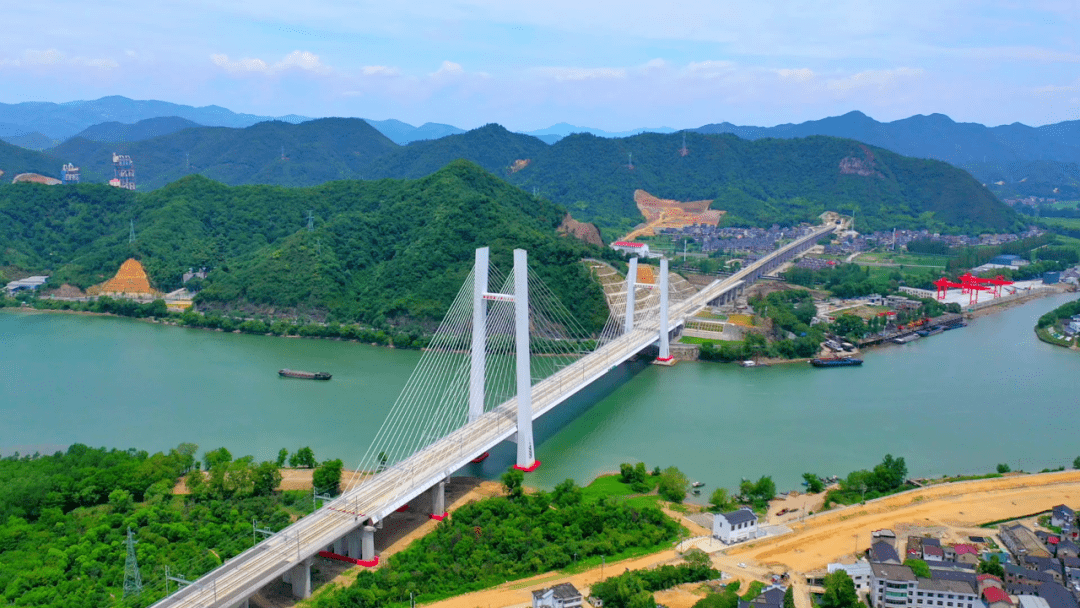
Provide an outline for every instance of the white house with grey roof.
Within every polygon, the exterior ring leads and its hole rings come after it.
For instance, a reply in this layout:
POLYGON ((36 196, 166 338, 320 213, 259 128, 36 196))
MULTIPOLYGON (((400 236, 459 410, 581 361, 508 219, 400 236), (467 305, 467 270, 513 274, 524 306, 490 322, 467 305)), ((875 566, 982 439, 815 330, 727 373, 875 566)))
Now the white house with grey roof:
POLYGON ((735 511, 715 515, 713 519, 712 536, 725 543, 730 544, 758 537, 758 517, 750 508, 744 507, 735 511))
POLYGON ((552 587, 538 590, 532 592, 532 608, 581 608, 582 604, 582 595, 571 583, 562 583, 552 587))

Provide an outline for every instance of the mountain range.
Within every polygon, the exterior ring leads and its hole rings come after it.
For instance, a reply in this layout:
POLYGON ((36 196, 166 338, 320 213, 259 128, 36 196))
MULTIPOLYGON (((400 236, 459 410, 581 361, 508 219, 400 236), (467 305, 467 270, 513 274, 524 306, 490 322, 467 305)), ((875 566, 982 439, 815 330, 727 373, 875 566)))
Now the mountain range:
MULTIPOLYGON (((989 127, 975 123, 958 123, 943 114, 919 115, 891 122, 879 122, 855 110, 841 116, 771 127, 741 126, 725 122, 702 126, 690 131, 710 134, 731 133, 745 139, 777 138, 786 139, 822 135, 849 138, 909 156, 942 160, 968 171, 1002 198, 1030 195, 1063 199, 1080 198, 1080 120, 1035 127, 1018 124, 989 127)), ((242 128, 270 120, 297 123, 312 119, 295 115, 272 117, 235 113, 217 106, 195 107, 156 101, 143 101, 114 96, 92 101, 79 101, 60 104, 36 102, 0 105, 0 139, 35 150, 50 149, 73 137, 106 142, 135 142, 178 130, 182 127, 215 126, 242 128), (146 126, 138 121, 157 119, 146 126), (114 122, 132 126, 128 130, 114 122)), ((402 145, 463 134, 464 130, 449 124, 426 123, 418 127, 396 120, 364 120, 396 144, 402 145)), ((613 132, 561 123, 526 133, 550 145, 572 134, 588 133, 605 138, 624 138, 647 132, 674 133, 669 127, 647 128, 613 132)))
POLYGON ((48 151, 49 156, 5 145, 0 146, 0 169, 19 171, 19 166, 55 166, 69 161, 83 168, 84 174, 110 175, 112 152, 132 155, 140 190, 152 190, 196 173, 230 185, 253 184, 306 187, 343 179, 417 179, 436 172, 458 159, 466 159, 507 181, 567 208, 578 221, 596 222, 606 240, 619 237, 642 220, 633 198, 639 188, 666 200, 714 200, 713 208, 728 211, 727 222, 751 225, 813 221, 825 210, 855 210, 862 226, 869 229, 924 228, 947 232, 1005 231, 1017 227, 1017 216, 967 173, 940 161, 909 158, 852 140, 829 137, 746 140, 730 134, 641 134, 624 138, 603 138, 588 134, 571 135, 551 145, 493 124, 464 133, 399 146, 362 119, 334 118, 299 123, 266 122, 242 129, 194 127, 139 142, 105 144, 78 137, 48 151), (686 155, 680 154, 685 136, 686 155))

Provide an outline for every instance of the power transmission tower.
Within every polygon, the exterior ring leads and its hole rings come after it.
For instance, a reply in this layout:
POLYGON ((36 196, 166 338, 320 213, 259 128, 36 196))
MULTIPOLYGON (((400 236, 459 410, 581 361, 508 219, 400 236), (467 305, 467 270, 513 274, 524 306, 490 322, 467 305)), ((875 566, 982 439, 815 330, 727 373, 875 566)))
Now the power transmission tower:
POLYGON ((314 218, 313 214, 313 210, 309 210, 307 218, 307 229, 309 232, 313 231, 314 218))
POLYGON ((123 598, 137 595, 142 592, 142 584, 134 546, 136 542, 133 537, 132 531, 129 526, 127 533, 127 542, 126 540, 127 553, 125 565, 125 576, 123 590, 123 598))
POLYGON ((129 228, 129 243, 135 243, 135 235, 133 219, 131 218, 129 228))
POLYGON ((688 155, 688 150, 686 146, 686 142, 685 131, 682 137, 682 146, 679 151, 680 155, 684 157, 688 155))
POLYGON ((633 169, 634 167, 632 161, 632 153, 628 153, 628 169, 633 169))

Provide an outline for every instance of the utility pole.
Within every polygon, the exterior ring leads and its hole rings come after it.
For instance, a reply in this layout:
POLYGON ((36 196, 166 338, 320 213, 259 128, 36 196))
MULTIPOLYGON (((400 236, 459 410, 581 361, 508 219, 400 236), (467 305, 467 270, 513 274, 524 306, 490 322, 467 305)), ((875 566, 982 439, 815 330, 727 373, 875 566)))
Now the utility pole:
POLYGON ((307 228, 308 232, 312 232, 313 230, 314 221, 313 210, 309 210, 307 218, 307 228))
POLYGON ((126 598, 140 594, 142 591, 142 584, 135 551, 134 546, 136 542, 133 537, 130 526, 127 530, 127 542, 126 540, 127 554, 125 564, 125 575, 122 598, 126 598))

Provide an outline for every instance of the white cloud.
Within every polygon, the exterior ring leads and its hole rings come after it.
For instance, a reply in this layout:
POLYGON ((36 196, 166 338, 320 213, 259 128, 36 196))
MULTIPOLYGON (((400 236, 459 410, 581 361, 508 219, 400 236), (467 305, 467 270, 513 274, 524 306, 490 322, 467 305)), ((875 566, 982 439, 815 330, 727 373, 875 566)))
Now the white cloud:
POLYGON ((963 53, 980 60, 1007 61, 1046 63, 1080 63, 1080 54, 1033 46, 1001 46, 999 47, 990 47, 966 49, 963 53))
POLYGON ((785 69, 777 69, 776 72, 782 80, 790 80, 798 82, 807 82, 811 80, 815 77, 814 71, 808 68, 785 69))
POLYGON ((464 69, 460 64, 446 60, 444 60, 438 70, 429 75, 435 78, 462 76, 465 72, 464 69))
POLYGON ((558 81, 579 81, 625 79, 627 75, 627 68, 613 68, 609 67, 595 68, 569 67, 540 67, 533 70, 540 76, 558 81))
POLYGON ((209 56, 212 63, 230 73, 236 74, 249 73, 259 73, 271 75, 292 69, 297 69, 314 73, 325 74, 332 71, 329 67, 321 63, 319 56, 309 51, 295 50, 285 56, 282 60, 272 64, 258 58, 242 58, 234 61, 224 54, 213 54, 209 56))
POLYGON ((687 65, 684 71, 688 75, 705 78, 715 78, 721 76, 733 74, 737 67, 737 63, 730 61, 707 60, 699 62, 692 62, 687 65))
POLYGON ((383 76, 387 77, 392 76, 400 76, 400 70, 395 67, 376 65, 372 66, 363 66, 360 70, 360 74, 364 76, 383 76))
POLYGON ((871 88, 882 90, 889 88, 894 85, 900 80, 920 77, 925 72, 920 68, 899 67, 899 68, 879 70, 866 70, 849 76, 829 79, 826 83, 827 88, 834 91, 845 92, 860 89, 871 88))
POLYGON ((62 52, 54 48, 43 50, 29 49, 24 51, 19 58, 8 58, 0 59, 0 66, 19 67, 46 66, 77 66, 90 67, 105 70, 119 68, 119 63, 109 58, 68 57, 62 52))

